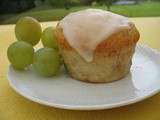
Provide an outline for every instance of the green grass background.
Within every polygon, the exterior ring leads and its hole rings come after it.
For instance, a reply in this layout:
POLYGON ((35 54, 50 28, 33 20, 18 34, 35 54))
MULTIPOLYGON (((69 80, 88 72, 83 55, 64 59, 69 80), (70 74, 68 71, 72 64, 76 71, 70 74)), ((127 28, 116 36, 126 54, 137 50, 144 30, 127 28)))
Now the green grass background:
MULTIPOLYGON (((36 8, 35 8, 23 13, 19 14, 6 15, 2 16, 3 20, 0 23, 1 24, 8 24, 15 23, 20 17, 29 16, 33 17, 40 21, 54 21, 62 19, 64 16, 71 12, 80 10, 90 8, 96 8, 108 10, 106 6, 84 6, 72 7, 68 10, 61 8, 55 9, 50 6, 41 6, 36 8)), ((160 2, 146 2, 144 3, 140 3, 136 5, 115 5, 111 6, 111 11, 115 13, 116 13, 129 17, 143 17, 156 16, 160 16, 160 2)))

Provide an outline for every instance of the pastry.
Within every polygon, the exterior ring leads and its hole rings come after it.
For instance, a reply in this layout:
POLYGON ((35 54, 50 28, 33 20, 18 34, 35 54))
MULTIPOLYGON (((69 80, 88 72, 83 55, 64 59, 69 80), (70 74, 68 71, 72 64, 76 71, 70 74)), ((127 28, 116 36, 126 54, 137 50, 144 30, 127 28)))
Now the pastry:
POLYGON ((77 12, 71 13, 62 19, 57 25, 55 34, 56 36, 60 52, 64 60, 65 65, 68 71, 69 75, 75 79, 84 81, 100 83, 101 82, 109 82, 121 79, 129 73, 132 62, 132 57, 134 53, 136 44, 139 39, 139 33, 134 24, 134 23, 129 21, 127 17, 112 13, 108 11, 97 9, 88 9, 82 10, 77 12))

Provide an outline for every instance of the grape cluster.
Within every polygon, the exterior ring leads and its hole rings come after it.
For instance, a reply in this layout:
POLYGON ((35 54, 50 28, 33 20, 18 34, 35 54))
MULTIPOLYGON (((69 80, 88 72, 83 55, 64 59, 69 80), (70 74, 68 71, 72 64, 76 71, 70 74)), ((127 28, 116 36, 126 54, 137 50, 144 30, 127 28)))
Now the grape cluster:
POLYGON ((15 42, 11 44, 8 48, 7 53, 8 59, 13 67, 15 69, 19 70, 23 70, 27 69, 30 65, 32 65, 34 70, 39 74, 43 76, 50 77, 59 73, 61 62, 62 61, 58 51, 58 47, 54 34, 54 29, 53 27, 49 27, 47 28, 42 32, 41 26, 37 20, 31 17, 22 17, 24 18, 20 18, 16 24, 15 29, 15 35, 18 41, 15 42), (40 40, 40 38, 44 48, 41 48, 35 52, 33 46, 37 45, 37 44, 40 40))

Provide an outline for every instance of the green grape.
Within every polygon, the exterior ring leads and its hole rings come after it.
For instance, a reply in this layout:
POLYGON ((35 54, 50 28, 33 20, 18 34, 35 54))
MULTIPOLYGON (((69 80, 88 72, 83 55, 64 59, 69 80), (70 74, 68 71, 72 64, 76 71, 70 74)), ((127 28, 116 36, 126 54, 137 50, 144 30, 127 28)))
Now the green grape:
POLYGON ((21 41, 17 41, 17 42, 12 43, 9 47, 7 51, 7 55, 10 62, 15 69, 21 70, 25 69, 25 67, 29 66, 31 63, 32 65, 34 53, 34 48, 29 44, 25 42, 21 41))
POLYGON ((45 29, 42 34, 41 40, 44 47, 55 48, 53 49, 58 49, 58 45, 54 34, 54 28, 53 27, 49 27, 45 29))
POLYGON ((42 33, 41 26, 37 20, 31 17, 24 17, 20 19, 19 19, 17 23, 16 22, 15 31, 16 38, 20 41, 24 41, 29 43, 34 46, 35 45, 39 42, 40 38, 42 33))
POLYGON ((33 60, 33 67, 37 73, 38 73, 43 76, 50 77, 54 75, 57 75, 59 73, 60 67, 60 58, 58 53, 55 49, 49 48, 45 47, 47 48, 42 48, 35 52, 33 60))

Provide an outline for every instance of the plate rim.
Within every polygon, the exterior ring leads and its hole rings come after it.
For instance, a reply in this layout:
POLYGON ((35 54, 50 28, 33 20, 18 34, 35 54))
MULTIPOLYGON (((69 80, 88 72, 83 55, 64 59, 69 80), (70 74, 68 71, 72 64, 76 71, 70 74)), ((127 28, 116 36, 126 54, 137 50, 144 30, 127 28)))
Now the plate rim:
MULTIPOLYGON (((127 100, 116 103, 109 104, 95 105, 69 105, 54 103, 43 100, 40 99, 33 96, 31 96, 27 94, 26 94, 17 88, 12 81, 12 77, 11 79, 9 75, 9 70, 10 66, 8 69, 7 75, 7 79, 11 88, 20 95, 29 100, 40 104, 52 107, 64 109, 71 110, 99 110, 115 108, 128 105, 139 102, 143 100, 151 97, 160 92, 160 87, 153 90, 150 94, 146 94, 142 96, 127 100)), ((142 45, 143 44, 138 44, 137 47, 138 47, 149 50, 149 51, 154 53, 160 57, 160 52, 159 52, 155 49, 151 48, 144 44, 142 45)))

